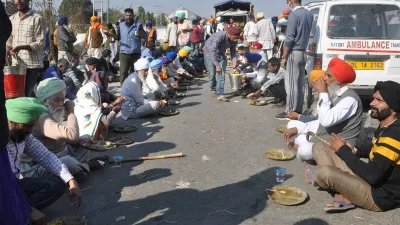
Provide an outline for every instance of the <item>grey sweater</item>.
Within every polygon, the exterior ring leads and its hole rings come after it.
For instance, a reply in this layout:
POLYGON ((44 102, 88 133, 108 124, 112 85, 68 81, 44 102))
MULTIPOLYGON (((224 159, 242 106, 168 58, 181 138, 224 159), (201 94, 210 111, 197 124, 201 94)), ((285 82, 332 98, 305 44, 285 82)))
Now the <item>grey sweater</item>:
POLYGON ((302 51, 306 49, 308 43, 313 21, 313 15, 306 8, 301 7, 295 9, 290 15, 288 19, 288 24, 286 34, 285 46, 288 46, 291 50, 295 50, 302 51))

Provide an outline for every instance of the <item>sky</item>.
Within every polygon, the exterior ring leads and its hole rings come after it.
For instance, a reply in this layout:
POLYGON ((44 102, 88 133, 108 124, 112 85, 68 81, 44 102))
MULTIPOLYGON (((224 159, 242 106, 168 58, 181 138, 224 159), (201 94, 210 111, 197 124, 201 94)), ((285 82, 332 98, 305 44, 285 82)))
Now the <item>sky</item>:
MULTIPOLYGON (((146 11, 150 11, 155 13, 159 13, 163 12, 168 14, 172 12, 177 8, 181 6, 189 10, 202 17, 210 17, 213 13, 213 5, 220 2, 224 0, 110 0, 110 8, 118 8, 122 9, 130 7, 136 11, 137 7, 140 6, 144 7, 146 11)), ((250 0, 254 6, 255 13, 262 12, 268 17, 277 16, 282 13, 283 9, 287 7, 286 0, 250 0)), ((54 7, 58 10, 58 8, 62 0, 53 0, 54 7)), ((103 0, 103 4, 104 12, 107 8, 107 0, 103 0)), ((308 0, 304 1, 308 3, 308 0)))

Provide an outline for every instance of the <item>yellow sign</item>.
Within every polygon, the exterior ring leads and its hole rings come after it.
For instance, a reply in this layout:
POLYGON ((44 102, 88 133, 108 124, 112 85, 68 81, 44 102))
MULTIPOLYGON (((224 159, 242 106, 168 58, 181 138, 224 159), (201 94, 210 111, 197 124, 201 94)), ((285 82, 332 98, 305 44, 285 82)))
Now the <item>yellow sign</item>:
POLYGON ((373 61, 375 62, 369 61, 363 61, 365 62, 359 61, 348 61, 347 63, 355 70, 384 70, 384 62, 382 61, 373 61))

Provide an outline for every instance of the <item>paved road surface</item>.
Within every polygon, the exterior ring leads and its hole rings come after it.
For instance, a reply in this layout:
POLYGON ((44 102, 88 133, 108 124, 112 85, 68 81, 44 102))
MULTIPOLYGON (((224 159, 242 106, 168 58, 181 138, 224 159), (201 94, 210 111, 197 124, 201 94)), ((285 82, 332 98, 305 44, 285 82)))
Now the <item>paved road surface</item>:
MULTIPOLYGON (((45 212, 49 218, 61 215, 67 216, 76 215, 86 216, 89 225, 173 224, 190 225, 281 225, 304 224, 312 225, 329 224, 333 225, 390 224, 398 224, 400 219, 399 210, 383 213, 373 213, 358 209, 342 214, 326 215, 321 207, 332 200, 326 192, 318 191, 304 181, 304 172, 308 166, 297 160, 286 162, 270 161, 263 153, 270 148, 284 148, 285 144, 275 129, 284 123, 273 118, 281 109, 273 109, 269 106, 262 107, 248 106, 248 100, 235 96, 230 103, 218 103, 210 97, 209 84, 205 81, 198 81, 189 91, 179 107, 181 114, 175 117, 163 118, 157 116, 139 120, 132 120, 128 122, 139 127, 137 132, 129 134, 137 142, 132 146, 115 149, 105 153, 110 156, 119 155, 130 157, 183 152, 187 156, 183 158, 131 163, 124 163, 122 169, 110 166, 103 170, 91 173, 88 181, 82 184, 83 194, 83 205, 77 214, 71 209, 66 195, 45 212), (309 194, 309 199, 305 204, 294 207, 287 207, 276 204, 267 198, 265 189, 276 187, 275 167, 286 167, 289 176, 283 185, 295 186, 304 190, 309 194), (126 219, 116 222, 117 218, 122 216, 126 219), (205 155, 209 160, 202 160, 205 155)), ((125 123, 119 117, 114 125, 125 123)), ((109 136, 117 135, 110 131, 109 136)))

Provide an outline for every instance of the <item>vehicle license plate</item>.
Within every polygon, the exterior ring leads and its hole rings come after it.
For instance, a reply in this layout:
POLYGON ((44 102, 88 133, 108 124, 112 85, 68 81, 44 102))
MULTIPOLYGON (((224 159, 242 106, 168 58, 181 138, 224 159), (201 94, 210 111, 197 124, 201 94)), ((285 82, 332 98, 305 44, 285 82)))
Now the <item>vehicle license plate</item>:
POLYGON ((360 61, 348 61, 347 63, 351 66, 352 66, 353 69, 358 70, 384 70, 384 62, 380 61, 360 61))

